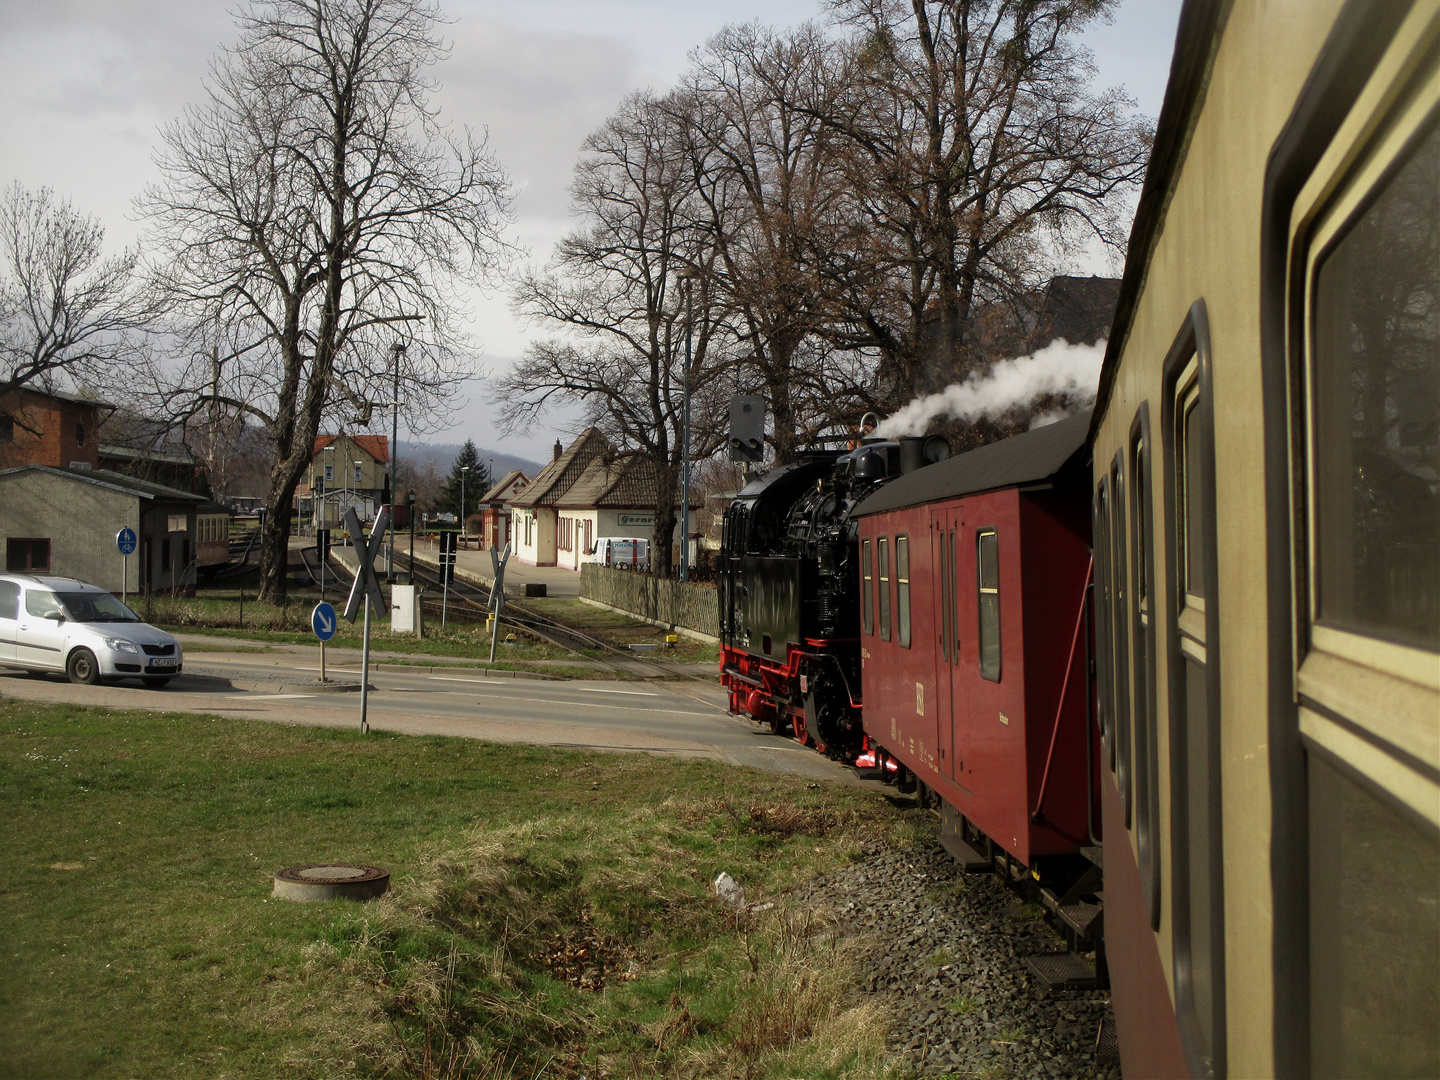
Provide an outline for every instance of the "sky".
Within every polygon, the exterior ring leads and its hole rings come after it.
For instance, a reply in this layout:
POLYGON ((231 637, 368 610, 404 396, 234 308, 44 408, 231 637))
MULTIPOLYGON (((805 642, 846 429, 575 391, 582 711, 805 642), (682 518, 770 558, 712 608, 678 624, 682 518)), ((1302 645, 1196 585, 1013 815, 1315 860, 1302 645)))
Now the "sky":
MULTIPOLYGON (((444 0, 452 55, 434 72, 442 84, 435 100, 448 120, 483 131, 514 184, 516 220, 510 237, 540 263, 575 222, 569 212, 567 189, 580 144, 630 92, 671 87, 687 64, 687 54, 727 24, 758 21, 781 28, 824 15, 820 0, 444 0)), ((160 127, 201 96, 209 62, 220 46, 236 39, 229 0, 0 0, 0 186, 48 187, 106 225, 108 249, 138 241, 144 228, 132 211, 132 199, 158 177, 152 159, 160 127)), ((1158 115, 1168 72, 1181 0, 1122 0, 1112 22, 1088 30, 1083 41, 1094 52, 1100 86, 1123 86, 1150 117, 1158 115)), ((472 436, 477 444, 543 460, 556 436, 575 424, 573 413, 552 416, 528 433, 500 438, 483 376, 468 385, 444 429, 425 433, 430 442, 456 442, 472 436)), ((514 318, 503 285, 474 299, 471 327, 486 374, 506 369, 542 331, 514 318)), ((1077 267, 1083 272, 1108 272, 1103 262, 1077 267)))

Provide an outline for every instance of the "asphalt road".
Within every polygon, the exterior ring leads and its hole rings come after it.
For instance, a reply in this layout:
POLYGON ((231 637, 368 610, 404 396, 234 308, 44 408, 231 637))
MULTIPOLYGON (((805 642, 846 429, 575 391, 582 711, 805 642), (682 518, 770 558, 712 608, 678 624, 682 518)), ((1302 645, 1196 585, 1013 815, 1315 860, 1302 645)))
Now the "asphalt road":
MULTIPOLYGON (((719 684, 688 681, 537 680, 486 676, 473 669, 414 668, 371 664, 368 718, 371 729, 411 734, 431 734, 613 751, 636 751, 705 758, 822 780, 861 783, 850 770, 728 712, 719 684)), ((195 712, 270 722, 359 727, 359 692, 325 693, 309 685, 319 677, 318 649, 300 649, 262 654, 190 653, 183 673, 164 689, 147 689, 132 681, 99 686, 73 685, 60 676, 34 677, 0 668, 0 695, 26 700, 75 703, 115 708, 195 712)), ((327 675, 359 686, 359 665, 329 663, 327 675)))

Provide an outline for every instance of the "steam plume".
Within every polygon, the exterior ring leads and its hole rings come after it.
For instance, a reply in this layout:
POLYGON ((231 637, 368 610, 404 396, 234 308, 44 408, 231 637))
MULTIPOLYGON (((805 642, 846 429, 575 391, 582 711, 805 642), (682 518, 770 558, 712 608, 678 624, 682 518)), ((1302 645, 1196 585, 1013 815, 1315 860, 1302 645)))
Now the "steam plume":
MULTIPOLYGON (((1049 394, 1064 394, 1090 404, 1095 396, 1106 346, 1104 339, 1093 345, 1072 345, 1060 338, 1031 355, 997 362, 985 376, 972 376, 963 383, 950 385, 938 393, 916 399, 880 423, 874 435, 891 438, 924 434, 934 419, 944 416, 970 421, 986 415, 995 416, 1049 394)), ((1032 422, 1032 428, 1064 418, 1064 414, 1050 412, 1032 422)))

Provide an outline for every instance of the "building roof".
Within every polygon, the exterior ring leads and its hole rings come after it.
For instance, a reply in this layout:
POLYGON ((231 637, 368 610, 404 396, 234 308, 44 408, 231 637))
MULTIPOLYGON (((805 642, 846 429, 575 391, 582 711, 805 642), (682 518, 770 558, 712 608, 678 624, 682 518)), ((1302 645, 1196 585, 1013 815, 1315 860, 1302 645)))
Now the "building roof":
POLYGON ((107 470, 91 470, 63 469, 42 465, 24 465, 0 471, 0 480, 25 472, 41 472, 78 482, 90 484, 148 500, 159 501, 181 501, 202 504, 208 501, 206 497, 107 470))
POLYGON ((111 459, 134 462, 149 462, 192 466, 197 465, 194 456, 182 443, 175 449, 139 449, 108 443, 101 443, 98 447, 98 456, 102 459, 111 459))
POLYGON ((1061 421, 992 443, 904 475, 887 484, 861 502, 854 514, 865 516, 980 492, 1048 481, 1079 456, 1084 456, 1091 413, 1087 410, 1061 421))
MULTIPOLYGON (((390 460, 388 435, 344 435, 347 439, 374 459, 377 463, 388 464, 390 460)), ((330 446, 343 436, 322 434, 316 438, 311 457, 319 457, 326 446, 330 446)))
POLYGON ((606 508, 653 508, 655 501, 655 471, 653 464, 634 454, 624 454, 619 456, 602 455, 592 459, 568 492, 554 504, 559 508, 571 509, 606 508))
POLYGON ((508 492, 515 488, 517 480, 522 487, 530 482, 524 471, 516 469, 509 472, 486 492, 478 502, 482 503, 501 502, 506 501, 508 492))
POLYGON ((585 430, 560 456, 545 466, 521 493, 511 500, 511 505, 521 507, 552 506, 568 492, 594 457, 607 453, 611 450, 608 441, 597 428, 591 427, 585 430))
POLYGON ((23 385, 15 388, 10 392, 25 393, 41 397, 101 408, 115 408, 114 404, 102 400, 65 391, 47 390, 37 386, 23 385))

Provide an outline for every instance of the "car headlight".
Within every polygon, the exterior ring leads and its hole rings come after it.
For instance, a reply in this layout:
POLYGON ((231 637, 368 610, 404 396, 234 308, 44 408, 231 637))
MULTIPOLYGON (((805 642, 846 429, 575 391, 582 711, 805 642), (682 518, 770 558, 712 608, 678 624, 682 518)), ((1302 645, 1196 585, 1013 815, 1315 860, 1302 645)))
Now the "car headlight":
POLYGON ((137 648, 134 643, 124 639, 106 637, 104 640, 105 645, 113 651, 127 652, 134 653, 138 652, 137 648))

